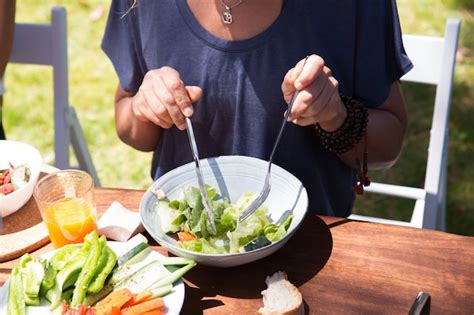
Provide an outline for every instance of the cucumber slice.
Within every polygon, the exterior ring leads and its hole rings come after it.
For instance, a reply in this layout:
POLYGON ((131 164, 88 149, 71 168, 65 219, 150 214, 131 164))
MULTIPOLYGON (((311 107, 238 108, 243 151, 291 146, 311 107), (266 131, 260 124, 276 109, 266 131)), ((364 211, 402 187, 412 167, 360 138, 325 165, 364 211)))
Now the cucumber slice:
POLYGON ((119 257, 131 250, 133 248, 142 243, 148 243, 148 239, 143 235, 139 233, 137 234, 126 242, 121 250, 117 251, 116 252, 117 256, 119 257))
POLYGON ((118 290, 122 288, 128 288, 131 292, 135 294, 149 288, 156 283, 162 279, 170 276, 170 272, 157 261, 154 261, 139 270, 130 277, 120 283, 114 287, 114 290, 118 290))
POLYGON ((244 246, 245 252, 247 252, 255 250, 266 246, 272 243, 263 235, 262 235, 257 238, 244 246))
POLYGON ((152 250, 148 248, 135 256, 125 264, 117 268, 113 273, 108 282, 114 286, 123 281, 127 279, 133 275, 138 271, 147 265, 158 260, 151 254, 152 250))
POLYGON ((143 243, 143 242, 134 247, 124 254, 118 258, 117 262, 118 266, 122 266, 123 265, 129 261, 134 257, 146 249, 150 247, 149 246, 147 243, 143 243))

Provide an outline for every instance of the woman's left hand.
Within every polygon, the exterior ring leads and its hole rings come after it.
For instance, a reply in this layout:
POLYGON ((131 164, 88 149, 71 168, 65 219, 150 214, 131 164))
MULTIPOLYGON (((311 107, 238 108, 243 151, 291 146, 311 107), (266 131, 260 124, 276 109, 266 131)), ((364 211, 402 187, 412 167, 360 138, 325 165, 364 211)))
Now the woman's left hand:
POLYGON ((281 86, 284 97, 288 104, 291 99, 293 94, 296 90, 300 92, 294 102, 293 107, 288 119, 290 121, 301 126, 306 126, 319 123, 322 128, 327 131, 333 131, 339 128, 343 123, 347 114, 345 107, 340 98, 338 87, 338 81, 333 77, 330 69, 325 65, 325 61, 319 55, 312 55, 308 57, 305 64, 304 59, 298 62, 295 67, 288 71, 281 86))

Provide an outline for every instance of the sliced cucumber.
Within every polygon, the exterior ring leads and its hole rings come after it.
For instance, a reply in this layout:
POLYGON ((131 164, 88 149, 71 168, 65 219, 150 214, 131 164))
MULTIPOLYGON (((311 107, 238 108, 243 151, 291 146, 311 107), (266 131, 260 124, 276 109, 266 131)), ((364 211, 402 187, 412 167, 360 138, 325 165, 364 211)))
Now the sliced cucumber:
POLYGON ((123 255, 129 251, 133 248, 142 243, 148 243, 148 239, 143 235, 139 233, 138 233, 126 242, 123 247, 124 248, 119 251, 116 251, 117 256, 119 257, 123 255))
POLYGON ((266 235, 262 235, 257 238, 244 246, 245 252, 249 252, 269 245, 272 243, 264 236, 266 235))
POLYGON ((121 282, 116 286, 115 285, 114 290, 118 290, 123 288, 127 288, 134 293, 138 293, 144 290, 149 288, 156 283, 162 279, 170 275, 170 272, 157 261, 153 261, 144 267, 139 270, 127 279, 121 282))
POLYGON ((142 252, 146 249, 149 248, 149 244, 143 242, 139 244, 132 248, 124 254, 119 257, 117 261, 118 266, 122 266, 133 258, 138 254, 142 252))
POLYGON ((147 287, 150 288, 156 288, 164 286, 170 284, 172 284, 180 278, 188 271, 194 267, 197 263, 193 261, 193 262, 180 268, 176 270, 171 273, 170 274, 168 270, 168 275, 165 276, 160 278, 160 279, 153 283, 151 287, 147 287))
POLYGON ((158 260, 162 265, 166 266, 173 265, 186 265, 191 263, 195 261, 193 260, 182 257, 168 257, 161 255, 160 254, 158 260))
POLYGON ((149 247, 148 249, 141 252, 134 257, 125 264, 117 268, 113 273, 108 282, 113 285, 116 285, 121 282, 127 279, 133 275, 138 271, 147 265, 153 262, 158 260, 151 255, 152 251, 149 247))
POLYGON ((173 290, 173 285, 171 284, 167 285, 164 285, 164 286, 151 289, 152 295, 153 296, 149 299, 153 299, 157 297, 161 297, 165 295, 166 295, 173 290))

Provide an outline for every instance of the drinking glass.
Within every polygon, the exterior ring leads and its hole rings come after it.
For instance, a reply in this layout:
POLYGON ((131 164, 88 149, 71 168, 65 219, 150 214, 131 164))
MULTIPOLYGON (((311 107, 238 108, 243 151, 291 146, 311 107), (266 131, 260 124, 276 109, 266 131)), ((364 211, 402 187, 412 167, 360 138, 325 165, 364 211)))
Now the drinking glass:
POLYGON ((83 242, 84 236, 90 232, 97 229, 97 220, 93 179, 88 173, 78 170, 63 170, 50 174, 39 180, 34 189, 33 195, 41 214, 41 216, 48 229, 50 239, 54 247, 57 248, 67 244, 83 242))

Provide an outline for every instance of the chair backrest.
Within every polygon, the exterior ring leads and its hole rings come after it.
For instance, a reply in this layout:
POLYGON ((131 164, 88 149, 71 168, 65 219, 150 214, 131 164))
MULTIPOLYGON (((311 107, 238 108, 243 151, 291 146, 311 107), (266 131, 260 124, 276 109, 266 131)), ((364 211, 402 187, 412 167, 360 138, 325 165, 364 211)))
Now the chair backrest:
POLYGON ((13 63, 30 64, 49 65, 53 67, 54 103, 54 120, 55 130, 61 130, 64 132, 55 132, 55 165, 60 168, 65 168, 69 166, 69 129, 65 120, 67 107, 69 106, 68 91, 67 39, 66 12, 64 8, 55 6, 52 10, 52 17, 51 24, 27 23, 16 23, 14 40, 10 60, 13 63))
POLYGON ((61 169, 71 168, 70 161, 69 146, 71 143, 81 168, 89 172, 93 177, 96 184, 100 183, 83 135, 80 125, 73 107, 70 107, 68 89, 68 67, 67 44, 67 32, 66 11, 63 7, 55 6, 52 10, 51 24, 37 23, 16 23, 13 45, 9 61, 13 63, 47 65, 52 66, 53 70, 54 105, 54 136, 55 166, 61 169))
POLYGON ((401 80, 436 85, 436 93, 429 145, 424 188, 419 188, 373 183, 372 187, 368 187, 367 191, 417 200, 412 217, 411 222, 406 222, 353 215, 349 218, 412 226, 421 228, 444 229, 445 219, 446 186, 447 170, 448 122, 454 76, 454 67, 460 28, 460 19, 449 19, 446 24, 444 37, 437 37, 410 35, 403 35, 404 45, 407 53, 414 65, 413 69, 402 78, 401 80))

